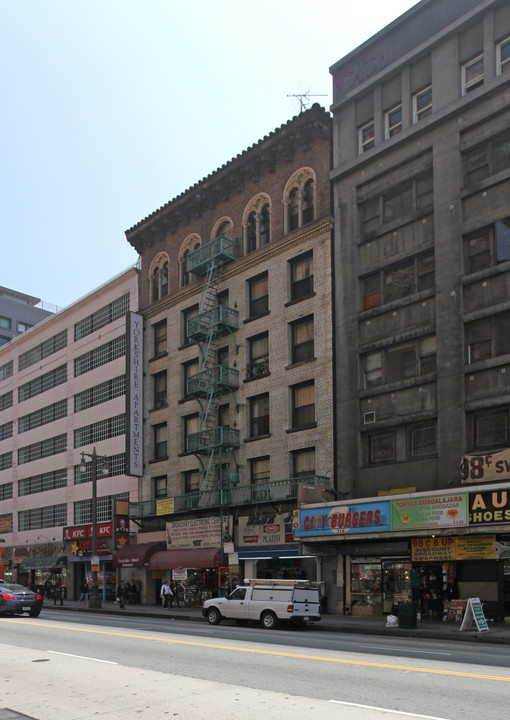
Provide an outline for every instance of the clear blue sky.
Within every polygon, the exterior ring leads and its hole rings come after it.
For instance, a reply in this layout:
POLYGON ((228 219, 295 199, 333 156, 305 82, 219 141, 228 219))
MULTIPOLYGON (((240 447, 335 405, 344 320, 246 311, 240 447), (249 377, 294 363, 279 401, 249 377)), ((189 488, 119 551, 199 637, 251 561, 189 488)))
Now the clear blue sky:
POLYGON ((38 297, 46 302, 64 308, 137 261, 137 255, 125 239, 124 231, 299 113, 299 101, 286 95, 307 92, 328 95, 313 99, 328 108, 331 102, 331 65, 415 4, 415 0, 367 0, 359 4, 345 0, 185 0, 0 0, 0 204, 1 226, 0 284, 38 297))

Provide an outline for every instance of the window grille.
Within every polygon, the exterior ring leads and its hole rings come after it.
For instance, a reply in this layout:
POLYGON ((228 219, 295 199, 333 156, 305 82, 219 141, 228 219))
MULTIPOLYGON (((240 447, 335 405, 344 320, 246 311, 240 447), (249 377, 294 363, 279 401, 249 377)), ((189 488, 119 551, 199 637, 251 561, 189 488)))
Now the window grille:
POLYGON ((12 468, 12 452, 6 452, 8 453, 0 454, 0 470, 4 470, 12 468))
POLYGON ((40 442, 34 443, 19 449, 18 452, 18 465, 20 465, 47 457, 65 452, 67 448, 67 440, 66 433, 58 436, 52 437, 40 442))
POLYGON ((66 329, 26 352, 20 355, 18 363, 19 369, 20 371, 59 351, 67 346, 67 329, 66 329))
POLYGON ((19 531, 24 531, 47 528, 67 526, 67 504, 62 504, 22 511, 18 513, 18 527, 19 531))
POLYGON ((67 469, 63 468, 58 470, 36 475, 22 479, 18 481, 18 492, 19 496, 24 496, 48 491, 67 486, 67 469))
POLYGON ((13 484, 14 483, 11 482, 0 485, 0 501, 11 499, 13 498, 13 484))
POLYGON ((52 422, 67 416, 67 399, 65 399, 29 414, 21 417, 18 421, 18 433, 22 433, 52 422))
POLYGON ((125 434, 125 413, 111 418, 108 418, 84 427, 74 430, 74 447, 76 448, 95 443, 125 434))
POLYGON ((126 391, 126 377, 123 375, 102 383, 92 388, 88 388, 74 396, 74 409, 76 413, 103 403, 120 396, 124 395, 126 391))
POLYGON ((0 366, 0 381, 2 381, 7 378, 13 375, 13 362, 12 360, 2 366, 0 366))
POLYGON ((11 421, 1 425, 0 426, 0 441, 12 437, 13 433, 13 422, 11 421))
POLYGON ((20 403, 47 391, 67 381, 67 368, 65 364, 23 385, 18 388, 18 402, 20 403))
POLYGON ((0 396, 0 411, 2 411, 11 407, 12 407, 13 403, 13 394, 12 390, 0 396))
POLYGON ((75 378, 125 355, 126 351, 126 337, 124 335, 108 342, 103 345, 96 348, 75 359, 74 370, 75 378))
POLYGON ((75 341, 80 339, 126 315, 129 309, 129 293, 128 293, 117 299, 75 324, 74 337, 75 341))

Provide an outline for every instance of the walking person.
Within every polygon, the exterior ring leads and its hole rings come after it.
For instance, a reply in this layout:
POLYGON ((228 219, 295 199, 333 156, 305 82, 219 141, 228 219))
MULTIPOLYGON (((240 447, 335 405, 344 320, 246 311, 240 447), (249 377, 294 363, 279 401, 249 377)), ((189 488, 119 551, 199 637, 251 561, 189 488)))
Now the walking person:
POLYGON ((80 586, 80 596, 79 601, 82 602, 82 601, 88 604, 89 592, 89 587, 87 579, 84 579, 80 586))
POLYGON ((122 580, 121 579, 120 583, 117 588, 117 601, 118 599, 120 609, 125 609, 125 599, 127 591, 127 589, 124 581, 122 580))
POLYGON ((170 608, 172 604, 173 593, 168 583, 169 582, 165 580, 161 588, 161 593, 160 595, 164 603, 164 609, 168 609, 170 602, 170 608))
POLYGON ((176 587, 175 589, 174 581, 170 582, 170 587, 172 595, 171 598, 171 607, 173 607, 173 601, 175 600, 177 608, 179 608, 180 607, 179 602, 179 597, 176 587))

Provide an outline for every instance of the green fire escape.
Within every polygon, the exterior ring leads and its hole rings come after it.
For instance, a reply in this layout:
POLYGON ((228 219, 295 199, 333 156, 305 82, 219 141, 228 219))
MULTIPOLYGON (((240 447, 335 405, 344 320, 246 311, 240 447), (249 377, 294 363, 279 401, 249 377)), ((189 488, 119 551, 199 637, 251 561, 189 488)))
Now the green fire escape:
POLYGON ((225 236, 220 236, 190 253, 187 259, 187 271, 204 278, 204 286, 200 302, 198 314, 187 320, 187 334, 198 346, 200 351, 199 371, 187 380, 187 394, 195 398, 200 406, 199 431, 187 436, 187 451, 196 455, 200 462, 201 472, 200 496, 206 497, 212 491, 218 491, 224 503, 231 482, 235 482, 237 478, 234 452, 239 446, 239 431, 229 426, 220 426, 218 412, 222 397, 230 393, 236 403, 235 392, 239 386, 239 372, 236 368, 223 366, 218 361, 218 349, 221 338, 229 334, 235 339, 234 333, 238 330, 238 311, 218 302, 218 288, 224 266, 238 257, 238 243, 225 236))

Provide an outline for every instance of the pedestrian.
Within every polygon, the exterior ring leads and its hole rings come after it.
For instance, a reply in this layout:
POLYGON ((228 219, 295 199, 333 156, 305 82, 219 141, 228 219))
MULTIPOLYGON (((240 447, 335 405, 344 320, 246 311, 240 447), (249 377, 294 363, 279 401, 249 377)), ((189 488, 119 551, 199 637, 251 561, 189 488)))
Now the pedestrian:
POLYGON ((88 604, 89 594, 89 587, 87 579, 84 579, 80 586, 80 599, 79 597, 80 602, 84 602, 88 604))
POLYGON ((121 580, 120 583, 117 588, 117 600, 119 604, 120 609, 125 609, 125 599, 127 591, 126 585, 125 584, 123 580, 121 580))
POLYGON ((170 608, 172 605, 173 593, 167 581, 165 580, 161 587, 161 591, 160 595, 164 603, 164 609, 168 609, 170 602, 170 608))
POLYGON ((48 578, 45 583, 44 588, 45 593, 47 599, 50 599, 51 595, 52 587, 52 583, 50 578, 48 578))
POLYGON ((171 608, 173 605, 173 601, 175 600, 177 608, 181 607, 180 606, 179 601, 179 595, 173 581, 170 584, 170 588, 172 593, 171 600, 171 608))

